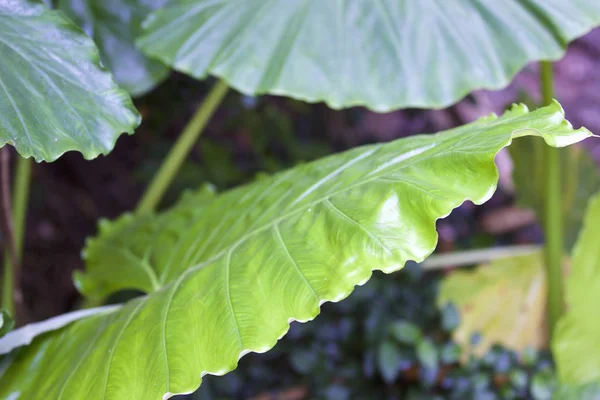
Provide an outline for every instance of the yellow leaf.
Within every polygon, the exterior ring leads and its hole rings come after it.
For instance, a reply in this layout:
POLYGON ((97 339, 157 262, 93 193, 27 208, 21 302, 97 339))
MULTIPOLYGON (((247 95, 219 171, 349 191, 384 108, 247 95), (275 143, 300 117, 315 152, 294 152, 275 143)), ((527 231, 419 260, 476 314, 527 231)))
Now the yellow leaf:
POLYGON ((459 310, 462 321, 453 334, 455 341, 465 349, 470 347, 470 338, 473 333, 481 333, 483 340, 473 349, 475 354, 482 355, 494 344, 500 344, 517 351, 529 346, 537 348, 546 347, 547 337, 545 325, 545 306, 547 287, 542 252, 537 252, 529 255, 499 259, 488 265, 482 265, 471 271, 457 271, 450 274, 443 280, 438 297, 439 307, 451 301, 459 310))

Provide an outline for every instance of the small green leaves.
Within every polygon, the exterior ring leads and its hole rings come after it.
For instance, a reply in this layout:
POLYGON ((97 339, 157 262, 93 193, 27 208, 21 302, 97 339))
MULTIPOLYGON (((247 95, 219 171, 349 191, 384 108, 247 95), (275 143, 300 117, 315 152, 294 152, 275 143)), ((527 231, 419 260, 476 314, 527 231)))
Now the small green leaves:
POLYGON ((145 54, 157 57, 178 70, 198 78, 214 75, 223 78, 233 87, 247 94, 269 93, 288 96, 312 102, 323 101, 334 108, 362 105, 380 111, 416 106, 424 108, 440 108, 455 102, 476 88, 499 88, 508 84, 513 75, 530 61, 561 58, 568 42, 582 35, 600 23, 600 2, 585 0, 510 0, 502 1, 458 0, 437 2, 406 0, 356 0, 350 1, 288 0, 241 1, 235 0, 173 0, 152 15, 145 24, 145 33, 138 42, 145 54))
POLYGON ((378 349, 377 360, 379 370, 384 379, 388 384, 393 382, 399 377, 401 362, 403 358, 399 348, 397 344, 389 340, 386 341, 382 342, 378 349))
POLYGON ((557 383, 554 374, 550 371, 543 371, 536 373, 533 377, 531 387, 531 394, 535 400, 551 400, 553 397, 553 395, 557 389, 557 383))
POLYGON ((407 321, 396 321, 390 328, 390 332, 395 339, 402 343, 407 344, 415 344, 420 341, 422 337, 422 333, 419 327, 407 321))
MULTIPOLYGON (((128 216, 102 225, 99 236, 89 242, 85 252, 87 270, 76 279, 84 295, 102 298, 127 287, 148 293, 117 310, 81 319, 55 332, 38 337, 31 345, 8 355, 0 381, 0 399, 18 391, 24 399, 52 398, 159 399, 196 390, 204 374, 221 375, 235 368, 240 357, 249 352, 268 352, 287 331, 291 320, 306 322, 317 316, 321 303, 341 301, 377 269, 389 273, 401 269, 407 260, 423 261, 436 247, 435 223, 468 199, 479 204, 490 198, 496 187, 498 175, 493 158, 515 138, 528 135, 540 136, 553 146, 565 146, 591 136, 586 129, 572 130, 558 103, 530 112, 523 106, 515 106, 502 117, 491 116, 465 126, 434 135, 421 135, 383 144, 365 146, 318 160, 217 195, 211 192, 188 196, 172 209, 159 215, 128 216)), ((437 379, 432 366, 439 356, 424 339, 419 347, 425 381, 429 384, 437 379)), ((398 355, 390 344, 378 351, 381 365, 385 365, 387 379, 392 380, 398 355)))
POLYGON ((459 345, 453 342, 445 344, 440 353, 440 360, 445 364, 453 364, 459 362, 461 354, 461 349, 459 345))
POLYGON ((445 332, 450 333, 454 331, 458 326, 460 322, 460 315, 458 309, 450 302, 445 304, 442 308, 442 318, 441 325, 445 332))
POLYGON ((82 153, 85 158, 90 159, 112 150, 119 135, 124 132, 131 133, 141 120, 126 92, 117 87, 111 75, 100 66, 98 51, 93 42, 60 12, 48 10, 43 4, 29 0, 0 0, 0 53, 2 57, 0 64, 0 147, 8 143, 14 146, 22 157, 33 157, 38 161, 54 161, 66 151, 76 150, 82 153))
POLYGON ((290 356, 290 361, 293 367, 300 373, 305 374, 309 372, 319 360, 319 354, 311 349, 294 349, 290 356))
POLYGON ((439 357, 435 345, 428 337, 418 342, 417 349, 417 357, 422 366, 428 369, 437 370, 439 357))

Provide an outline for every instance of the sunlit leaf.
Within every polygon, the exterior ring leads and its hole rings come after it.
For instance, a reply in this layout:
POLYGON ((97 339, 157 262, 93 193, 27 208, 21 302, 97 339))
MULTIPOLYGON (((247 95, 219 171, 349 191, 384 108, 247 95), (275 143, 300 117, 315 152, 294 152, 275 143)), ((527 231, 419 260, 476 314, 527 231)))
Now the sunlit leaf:
POLYGON ((53 161, 66 151, 77 150, 89 159, 111 151, 119 135, 124 132, 131 133, 141 120, 126 92, 118 88, 109 72, 101 68, 97 49, 94 43, 60 12, 48 10, 44 4, 28 0, 0 0, 0 148, 8 143, 14 146, 23 157, 33 156, 37 161, 53 161))
POLYGON ((125 216, 116 221, 103 223, 99 236, 89 242, 85 251, 87 270, 76 279, 84 295, 101 298, 121 289, 136 289, 148 293, 112 312, 81 319, 53 333, 46 334, 7 357, 0 380, 0 398, 17 393, 17 399, 57 398, 158 399, 196 390, 204 374, 222 374, 235 368, 240 357, 249 352, 267 352, 288 330, 290 321, 308 321, 316 316, 323 301, 340 301, 369 279, 373 270, 398 271, 407 260, 421 261, 433 251, 437 240, 435 222, 467 199, 479 204, 490 198, 496 188, 498 176, 493 157, 514 138, 527 135, 540 135, 551 145, 564 146, 584 139, 591 134, 585 129, 574 131, 564 119, 561 107, 557 104, 528 113, 526 107, 516 106, 501 118, 493 117, 435 135, 420 135, 388 143, 361 147, 300 166, 219 195, 206 190, 186 198, 170 210, 159 215, 125 216))
POLYGON ((223 78, 233 87, 247 94, 269 93, 288 96, 312 102, 323 101, 334 108, 362 105, 380 111, 406 107, 443 107, 455 102, 476 88, 499 88, 508 84, 517 71, 533 60, 561 58, 568 42, 584 34, 600 23, 600 2, 585 0, 516 0, 494 1, 468 0, 423 1, 407 0, 355 0, 351 1, 315 0, 173 0, 164 8, 154 13, 145 24, 145 34, 139 41, 142 50, 181 71, 197 78, 213 75, 223 78))

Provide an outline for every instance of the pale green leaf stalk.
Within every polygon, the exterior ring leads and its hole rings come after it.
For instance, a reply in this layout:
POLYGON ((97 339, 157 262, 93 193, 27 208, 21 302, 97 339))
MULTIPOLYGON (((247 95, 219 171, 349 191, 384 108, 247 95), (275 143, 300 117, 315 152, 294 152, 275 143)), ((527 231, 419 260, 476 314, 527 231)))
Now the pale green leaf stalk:
POLYGON ((169 187, 172 183, 188 155, 200 137, 213 114, 224 99, 228 91, 228 86, 222 81, 218 81, 208 94, 206 98, 196 111, 192 118, 183 131, 159 168, 142 197, 136 209, 137 213, 145 213, 152 212, 156 210, 169 187))
POLYGON ((586 129, 572 130, 558 102, 546 107, 529 113, 525 106, 515 106, 499 118, 493 115, 470 124, 438 134, 420 135, 387 143, 360 147, 308 163, 218 195, 208 190, 189 196, 164 214, 129 215, 102 225, 99 236, 89 241, 85 251, 87 271, 75 277, 79 288, 86 297, 103 298, 126 287, 147 293, 116 310, 80 319, 56 331, 46 333, 5 359, 0 378, 0 398, 23 399, 163 399, 196 390, 205 374, 221 375, 233 370, 244 353, 269 351, 288 330, 291 321, 305 322, 315 318, 324 302, 340 302, 357 286, 365 283, 375 269, 390 273, 401 269, 408 260, 422 261, 435 249, 437 238, 435 223, 468 199, 479 205, 493 196, 499 176, 493 158, 515 138, 529 135, 540 136, 551 146, 565 146, 582 140, 591 135, 586 129))
MULTIPOLYGON (((9 314, 14 315, 18 323, 24 323, 16 318, 24 316, 16 314, 17 308, 15 305, 15 296, 22 297, 18 300, 23 301, 20 288, 18 287, 20 279, 20 265, 22 260, 26 227, 27 210, 29 202, 29 193, 33 160, 18 157, 16 163, 15 182, 13 190, 12 205, 12 214, 14 226, 15 252, 16 260, 12 260, 8 252, 5 252, 4 259, 4 269, 2 285, 2 306, 9 314)), ((18 306, 21 308, 22 304, 18 306)))
MULTIPOLYGON (((547 301, 550 335, 552 335, 556 324, 563 312, 564 305, 562 272, 563 252, 563 231, 561 201, 562 193, 560 158, 559 149, 546 147, 545 162, 545 178, 544 217, 543 221, 545 237, 545 257, 548 285, 548 296, 547 301)), ((540 67, 540 76, 542 96, 542 104, 546 105, 552 103, 553 89, 553 66, 551 62, 541 62, 540 67)))

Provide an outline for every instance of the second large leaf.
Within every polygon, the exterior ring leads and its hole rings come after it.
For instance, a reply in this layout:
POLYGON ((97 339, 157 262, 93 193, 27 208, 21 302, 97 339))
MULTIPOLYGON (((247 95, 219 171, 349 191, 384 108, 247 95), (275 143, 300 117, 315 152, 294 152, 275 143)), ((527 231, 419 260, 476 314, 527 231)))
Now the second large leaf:
POLYGON ((560 106, 556 104, 528 113, 524 106, 516 106, 501 118, 493 117, 435 135, 421 135, 383 144, 365 146, 309 163, 219 195, 205 191, 188 197, 168 212, 158 215, 127 216, 103 224, 98 237, 90 241, 85 252, 88 271, 76 279, 83 294, 101 298, 121 289, 134 288, 148 294, 128 303, 122 308, 79 320, 57 331, 40 336, 30 345, 8 356, 0 371, 0 398, 23 399, 158 399, 195 390, 204 374, 223 374, 235 368, 240 357, 250 351, 267 352, 286 331, 291 320, 308 321, 316 316, 323 301, 342 301, 355 286, 367 282, 373 270, 397 271, 409 260, 423 261, 436 246, 435 222, 467 199, 482 204, 495 190, 498 176, 493 157, 516 136, 535 135, 543 137, 550 145, 563 146, 582 140, 591 134, 585 129, 575 130, 565 121, 560 106))
POLYGON ((75 150, 80 152, 88 159, 110 152, 119 136, 124 132, 133 133, 141 119, 128 94, 117 86, 112 75, 101 66, 97 46, 61 12, 49 10, 45 5, 33 0, 0 0, 0 148, 7 143, 13 145, 24 158, 32 156, 38 161, 54 161, 65 152, 75 150))
POLYGON ((503 87, 528 61, 560 58, 568 42, 600 24, 600 2, 585 0, 443 0, 355 0, 349 1, 317 0, 173 0, 164 8, 154 13, 147 22, 145 36, 139 41, 143 50, 186 73, 201 78, 209 74, 221 77, 237 89, 248 94, 268 93, 285 95, 309 101, 324 101, 335 108, 363 105, 381 111, 411 106, 442 107, 453 103, 474 89, 503 87))

